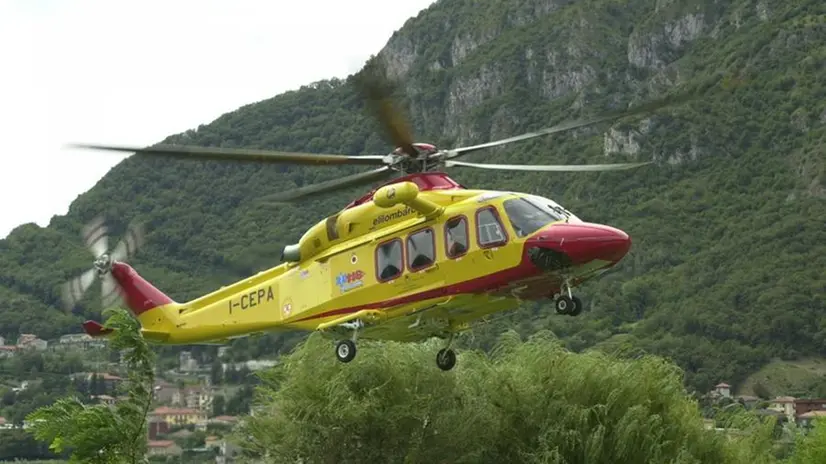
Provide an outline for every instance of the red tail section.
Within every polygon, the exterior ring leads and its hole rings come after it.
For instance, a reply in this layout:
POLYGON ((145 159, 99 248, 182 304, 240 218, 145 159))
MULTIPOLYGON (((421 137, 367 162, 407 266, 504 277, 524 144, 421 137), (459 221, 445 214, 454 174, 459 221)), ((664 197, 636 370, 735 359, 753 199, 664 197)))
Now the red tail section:
POLYGON ((156 288, 143 278, 131 267, 127 264, 119 262, 115 262, 112 266, 112 275, 118 283, 120 288, 120 292, 124 299, 128 307, 136 317, 156 307, 174 303, 172 299, 156 288))
POLYGON ((99 323, 95 321, 88 320, 83 323, 84 330, 87 334, 93 337, 99 337, 107 335, 112 332, 112 329, 105 328, 104 326, 99 323))

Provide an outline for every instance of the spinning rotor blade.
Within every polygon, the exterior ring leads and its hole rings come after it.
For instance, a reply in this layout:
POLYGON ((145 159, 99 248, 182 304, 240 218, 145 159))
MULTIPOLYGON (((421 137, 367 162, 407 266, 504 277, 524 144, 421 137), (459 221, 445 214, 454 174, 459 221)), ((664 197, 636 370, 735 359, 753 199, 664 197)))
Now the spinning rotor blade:
POLYGON ((117 245, 111 256, 112 259, 116 261, 124 261, 135 254, 138 249, 143 243, 143 227, 137 224, 134 224, 129 227, 121 241, 117 245))
POLYGON ((117 284, 111 274, 105 274, 101 280, 101 298, 102 308, 108 308, 114 306, 122 298, 117 284))
POLYGON ((97 274, 96 269, 88 269, 87 271, 63 284, 62 295, 63 302, 66 308, 70 309, 81 299, 83 295, 94 282, 97 274))
POLYGON ((401 148, 403 152, 414 157, 418 156, 418 152, 413 146, 413 136, 407 118, 398 106, 394 104, 391 96, 393 87, 383 71, 378 64, 373 63, 356 79, 356 84, 367 102, 368 107, 381 124, 394 145, 401 148))
POLYGON ((452 159, 479 150, 514 142, 566 131, 624 117, 632 116, 650 112, 665 107, 674 105, 688 100, 691 94, 684 94, 679 96, 662 99, 642 105, 634 109, 622 112, 613 112, 594 117, 571 121, 566 122, 550 127, 508 138, 476 145, 447 150, 447 159, 452 159))
POLYGON ((291 202, 308 196, 329 193, 355 186, 367 184, 384 179, 393 175, 394 171, 388 167, 383 167, 378 169, 315 184, 266 196, 261 200, 267 202, 291 202))
POLYGON ((250 162, 279 163, 290 163, 308 165, 384 165, 384 156, 375 155, 365 156, 353 156, 330 154, 319 154, 249 149, 237 149, 189 146, 163 145, 145 148, 86 144, 72 144, 71 147, 100 150, 127 152, 133 152, 137 155, 163 157, 175 159, 206 160, 220 160, 250 162))
POLYGON ((603 171, 624 170, 651 164, 651 162, 637 163, 606 164, 582 165, 524 165, 502 164, 494 164, 472 163, 457 161, 445 161, 447 167, 454 166, 469 167, 485 169, 520 171, 536 171, 540 172, 545 171, 568 172, 599 171, 603 171))
POLYGON ((95 258, 96 258, 104 254, 108 249, 108 230, 105 225, 102 217, 97 217, 85 225, 82 230, 82 237, 85 243, 95 258))

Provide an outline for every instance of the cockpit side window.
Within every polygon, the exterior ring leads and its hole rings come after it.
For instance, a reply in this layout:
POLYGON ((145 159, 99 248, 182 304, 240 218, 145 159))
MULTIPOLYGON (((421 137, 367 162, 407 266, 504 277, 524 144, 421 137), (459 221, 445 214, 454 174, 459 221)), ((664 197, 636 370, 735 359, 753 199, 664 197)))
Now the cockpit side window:
POLYGON ((387 281, 399 277, 402 273, 404 265, 403 256, 403 248, 401 239, 393 239, 379 245, 376 249, 376 262, 377 280, 381 282, 387 281))
POLYGON ((523 198, 514 198, 505 201, 503 205, 505 212, 509 219, 514 230, 518 237, 524 237, 533 233, 549 223, 559 220, 558 216, 552 214, 546 210, 537 206, 523 198))
POLYGON ((507 243, 507 236, 494 207, 489 206, 481 208, 476 212, 477 240, 480 248, 489 248, 507 243))

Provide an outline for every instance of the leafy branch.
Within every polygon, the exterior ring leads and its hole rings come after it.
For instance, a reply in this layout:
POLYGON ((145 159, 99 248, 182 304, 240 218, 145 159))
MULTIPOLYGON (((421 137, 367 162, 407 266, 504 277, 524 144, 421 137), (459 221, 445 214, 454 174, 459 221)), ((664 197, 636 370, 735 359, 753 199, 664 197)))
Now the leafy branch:
POLYGON ((146 420, 152 400, 152 387, 154 383, 154 354, 140 333, 140 324, 123 309, 112 309, 107 311, 108 317, 105 326, 114 330, 109 340, 111 349, 120 351, 128 374, 125 385, 126 397, 113 408, 103 404, 87 405, 74 396, 60 399, 53 404, 39 409, 30 414, 27 419, 32 425, 30 430, 36 439, 50 443, 50 448, 58 453, 71 449, 71 462, 108 463, 132 463, 145 462, 146 442, 146 420))

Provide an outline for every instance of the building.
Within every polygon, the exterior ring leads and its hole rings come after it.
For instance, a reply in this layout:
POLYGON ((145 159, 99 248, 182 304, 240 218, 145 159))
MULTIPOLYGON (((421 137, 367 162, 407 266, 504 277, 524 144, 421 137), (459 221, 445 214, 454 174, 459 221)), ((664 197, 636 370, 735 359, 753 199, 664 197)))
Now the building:
POLYGON ((148 421, 148 436, 149 440, 156 440, 159 435, 166 435, 169 431, 169 424, 161 418, 149 416, 148 421))
POLYGON ((154 386, 154 399, 157 403, 166 405, 169 404, 177 406, 181 406, 183 404, 175 404, 173 401, 179 391, 178 387, 166 381, 160 380, 154 386))
POLYGON ((193 408, 207 411, 211 411, 213 400, 213 394, 209 388, 197 386, 183 388, 181 395, 182 404, 187 408, 193 408))
POLYGON ((77 333, 75 334, 70 334, 64 335, 59 338, 57 343, 52 345, 52 350, 57 350, 69 348, 69 349, 74 348, 83 350, 99 348, 104 348, 106 345, 105 339, 95 339, 89 335, 84 333, 77 333))
POLYGON ((155 440, 147 442, 147 456, 180 456, 182 453, 182 449, 174 441, 168 440, 155 440))
POLYGON ((191 352, 187 351, 181 351, 179 358, 179 368, 181 372, 196 372, 199 368, 197 360, 192 357, 191 352))
POLYGON ((221 416, 217 416, 209 419, 209 424, 222 425, 231 426, 235 425, 238 421, 238 417, 232 416, 223 415, 221 416))
POLYGON ((814 411, 810 411, 800 415, 796 418, 799 426, 805 429, 811 429, 814 425, 812 422, 816 420, 820 420, 822 425, 824 419, 826 419, 826 411, 820 410, 816 410, 814 411))
POLYGON ((44 340, 39 339, 36 335, 32 334, 22 334, 18 337, 17 346, 20 349, 34 349, 39 351, 43 351, 47 349, 48 343, 44 340))
POLYGON ((725 398, 731 398, 731 386, 726 383, 720 383, 714 386, 714 393, 719 396, 725 398))
POLYGON ((786 397, 778 397, 770 401, 768 409, 782 413, 787 419, 791 423, 795 422, 795 418, 796 414, 795 409, 795 397, 784 396, 786 397))
POLYGON ((795 400, 794 406, 796 415, 800 416, 809 412, 816 411, 826 411, 826 399, 806 399, 800 398, 795 400))
POLYGON ((17 347, 12 345, 2 345, 4 346, 0 346, 0 358, 6 358, 14 356, 14 355, 17 351, 17 347))
POLYGON ((206 412, 191 408, 182 408, 160 407, 150 413, 153 420, 158 420, 166 422, 172 427, 190 425, 205 425, 207 421, 207 416, 206 412))
POLYGON ((77 377, 81 378, 90 383, 94 374, 98 375, 98 381, 102 382, 106 391, 110 392, 114 392, 120 385, 124 380, 120 377, 112 374, 106 373, 95 373, 83 372, 85 373, 72 374, 73 377, 77 377))
POLYGON ((114 406, 116 404, 117 400, 117 399, 111 396, 107 395, 95 395, 91 397, 96 400, 101 404, 105 404, 110 406, 114 406))

